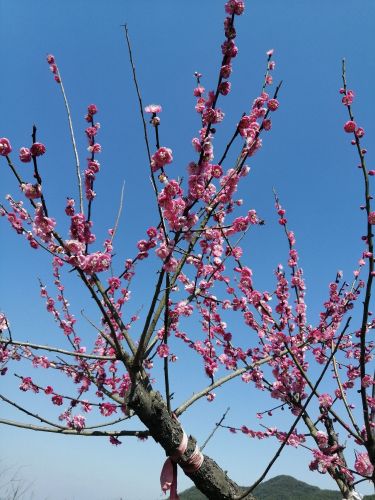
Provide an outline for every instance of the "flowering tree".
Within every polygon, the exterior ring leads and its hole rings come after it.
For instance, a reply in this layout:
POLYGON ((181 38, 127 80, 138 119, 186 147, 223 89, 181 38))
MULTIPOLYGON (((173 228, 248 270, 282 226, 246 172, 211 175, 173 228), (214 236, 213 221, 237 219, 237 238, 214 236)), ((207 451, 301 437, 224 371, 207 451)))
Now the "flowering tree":
POLYGON ((279 106, 278 96, 281 84, 272 89, 275 64, 272 50, 267 52, 266 69, 261 91, 239 120, 221 155, 213 154, 216 128, 225 117, 218 102, 231 91, 230 77, 237 52, 235 20, 244 13, 244 1, 230 0, 225 4, 224 41, 221 47, 222 57, 216 89, 206 92, 200 72, 195 73, 196 110, 202 120, 197 136, 192 141, 196 157, 189 163, 187 183, 172 170, 173 152, 161 138, 161 105, 143 106, 126 28, 125 32, 143 121, 150 176, 155 199, 155 220, 135 247, 134 254, 122 262, 113 247, 122 207, 101 248, 96 247, 92 216, 101 147, 98 141, 97 105, 89 104, 86 117, 89 158, 82 174, 69 107, 59 68, 52 54, 46 58, 65 102, 76 167, 78 197, 68 198, 65 210, 69 228, 66 236, 49 210, 47 193, 43 190, 43 163, 46 146, 37 139, 37 127, 33 126, 31 147, 21 147, 18 161, 32 165, 34 180, 24 179, 13 158, 10 139, 0 138, 0 152, 17 181, 27 203, 9 194, 0 214, 33 249, 43 250, 51 262, 55 292, 41 282, 41 296, 65 339, 66 347, 36 344, 14 338, 9 317, 3 312, 0 317, 0 374, 6 375, 10 364, 17 361, 53 370, 73 380, 77 393, 61 394, 47 378, 41 382, 27 374, 20 376, 20 391, 30 391, 62 408, 58 422, 51 421, 0 393, 1 400, 42 422, 42 426, 0 419, 3 424, 62 434, 107 436, 113 445, 119 445, 124 437, 154 438, 170 457, 162 468, 161 483, 163 491, 171 490, 171 498, 177 498, 176 470, 178 464, 209 499, 252 498, 252 492, 267 473, 285 446, 305 446, 312 454, 311 469, 332 476, 345 498, 358 498, 356 483, 363 480, 375 481, 375 406, 374 379, 368 365, 372 358, 370 302, 374 272, 372 231, 375 215, 371 210, 369 178, 375 171, 367 169, 361 141, 365 131, 355 123, 352 110, 354 92, 348 88, 343 64, 342 102, 349 114, 343 130, 349 134, 359 156, 365 189, 363 209, 368 219, 362 255, 351 283, 344 282, 341 271, 331 284, 317 325, 307 323, 304 278, 299 264, 294 233, 289 229, 285 211, 275 191, 276 212, 289 246, 288 272, 280 264, 275 271, 276 286, 272 292, 258 290, 239 242, 253 226, 264 224, 254 209, 245 209, 236 194, 238 185, 246 181, 250 170, 246 163, 262 146, 262 135, 271 130, 272 116, 279 106), (245 491, 233 482, 213 459, 202 453, 193 437, 187 435, 177 419, 201 398, 213 401, 216 389, 236 378, 267 393, 295 417, 291 428, 266 427, 261 430, 229 426, 230 432, 240 431, 251 438, 279 440, 279 447, 260 479, 245 491), (178 361, 173 349, 178 342, 193 350, 208 379, 207 386, 173 408, 169 365, 178 361), (99 310, 100 322, 90 321, 96 332, 90 343, 82 341, 63 281, 70 272, 75 273, 99 310), (139 266, 155 253, 159 261, 154 291, 142 323, 138 315, 129 315, 131 290, 139 266), (139 429, 103 430, 104 425, 90 426, 85 415, 98 414, 119 423, 138 418, 144 426, 139 429), (348 314, 362 292, 363 306, 360 325, 352 327, 348 314), (336 384, 331 393, 319 391, 320 382, 332 372, 336 384), (357 448, 354 459, 347 451, 339 432, 354 438, 357 448), (242 320, 247 336, 232 333, 231 321, 242 320), (228 165, 228 154, 241 140, 235 163, 228 165), (358 393, 362 410, 359 418, 351 410, 358 393), (155 381, 154 373, 161 365, 163 378, 155 381), (305 433, 297 433, 298 423, 305 424, 305 433))

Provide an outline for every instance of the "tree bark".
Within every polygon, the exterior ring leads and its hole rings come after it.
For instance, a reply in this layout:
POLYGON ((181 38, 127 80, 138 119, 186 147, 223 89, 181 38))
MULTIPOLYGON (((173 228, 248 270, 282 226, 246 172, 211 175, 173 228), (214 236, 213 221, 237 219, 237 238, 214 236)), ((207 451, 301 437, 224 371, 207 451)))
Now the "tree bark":
MULTIPOLYGON (((160 393, 154 391, 145 389, 142 384, 138 383, 135 388, 128 404, 148 429, 154 440, 162 446, 168 457, 172 454, 180 444, 183 435, 183 431, 180 422, 168 412, 167 407, 160 393)), ((211 500, 234 500, 243 494, 244 489, 231 480, 215 461, 206 455, 204 455, 204 460, 199 470, 191 473, 184 472, 194 483, 199 490, 211 500)), ((196 445, 196 439, 190 435, 188 438, 188 445, 185 453, 177 463, 182 465, 187 462, 194 450, 196 445)), ((246 500, 254 499, 253 495, 247 495, 246 500)))

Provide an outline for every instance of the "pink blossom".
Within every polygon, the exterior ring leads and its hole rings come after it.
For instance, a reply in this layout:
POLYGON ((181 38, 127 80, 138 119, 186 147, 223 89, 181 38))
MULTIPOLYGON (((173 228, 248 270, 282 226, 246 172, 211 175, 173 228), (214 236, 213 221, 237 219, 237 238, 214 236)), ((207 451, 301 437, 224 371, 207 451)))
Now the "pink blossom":
POLYGON ((0 138, 0 155, 3 156, 7 156, 12 150, 11 144, 7 138, 0 138))
POLYGON ((96 143, 91 145, 87 148, 89 152, 94 153, 100 153, 102 150, 101 145, 98 143, 96 143))
POLYGON ((71 420, 68 422, 68 426, 78 431, 78 432, 82 430, 85 426, 85 417, 81 415, 75 415, 72 420, 71 420))
POLYGON ((151 238, 155 238, 157 235, 157 229, 154 227, 152 226, 148 228, 146 232, 147 232, 147 235, 151 238))
POLYGON ((368 217, 368 221, 370 225, 375 225, 375 211, 372 212, 371 211, 368 217))
POLYGON ((63 400, 62 396, 56 394, 52 397, 52 401, 54 405, 61 406, 63 404, 63 400))
POLYGON ((5 315, 5 314, 0 312, 0 332, 8 328, 8 324, 7 319, 5 315))
POLYGON ((92 126, 87 128, 86 128, 85 132, 88 137, 88 138, 92 139, 98 132, 98 128, 96 126, 92 126))
POLYGON ((154 172, 163 167, 167 164, 169 164, 173 161, 172 150, 169 148, 164 147, 160 147, 152 156, 151 165, 152 171, 154 172))
POLYGON ((148 113, 156 114, 161 112, 162 110, 162 106, 160 105, 154 104, 150 104, 145 107, 145 112, 148 113))
POLYGON ((48 64, 53 64, 55 63, 55 59, 53 55, 52 54, 48 54, 46 59, 47 59, 48 64))
POLYGON ((225 5, 225 11, 229 14, 233 14, 240 15, 244 12, 245 6, 244 1, 240 0, 229 0, 225 5))
POLYGON ((211 392, 207 394, 206 399, 210 402, 211 402, 215 399, 216 395, 216 394, 211 392))
POLYGON ((235 44, 233 40, 227 40, 221 45, 222 53, 223 55, 230 58, 234 58, 237 56, 238 52, 238 48, 235 44))
POLYGON ((271 129, 272 123, 270 119, 265 119, 263 122, 263 126, 264 130, 269 131, 271 129))
POLYGON ((195 88, 194 87, 193 95, 196 97, 201 97, 205 91, 205 88, 199 85, 195 88))
POLYGON ((320 448, 323 448, 327 446, 328 444, 328 437, 326 433, 321 431, 318 431, 316 435, 316 438, 320 448))
POLYGON ((332 404, 333 401, 331 396, 329 394, 325 393, 319 396, 319 404, 324 408, 329 408, 332 404))
POLYGON ((45 217, 42 205, 38 203, 35 210, 35 215, 33 223, 33 228, 35 235, 42 239, 43 242, 48 242, 52 239, 53 233, 54 228, 56 224, 56 222, 53 218, 45 217))
POLYGON ((53 388, 51 386, 47 386, 44 390, 45 394, 48 395, 53 393, 53 388))
POLYGON ((115 445, 116 446, 120 445, 121 444, 122 444, 120 440, 119 441, 118 437, 114 436, 110 436, 109 439, 111 444, 115 445))
POLYGON ((279 105, 279 103, 277 99, 270 99, 267 104, 267 106, 270 111, 276 111, 278 109, 279 105))
POLYGON ((231 89, 231 83, 227 81, 226 82, 222 82, 219 87, 219 90, 220 94, 224 95, 224 96, 228 95, 231 89))
POLYGON ((22 380, 22 382, 19 387, 20 389, 21 390, 25 392, 29 390, 31 390, 36 393, 40 392, 39 391, 38 387, 35 386, 32 381, 31 377, 23 377, 22 380))
POLYGON ((31 155, 37 157, 42 155, 45 154, 46 150, 46 148, 44 144, 37 142, 33 144, 30 149, 31 155))
POLYGON ((218 165, 212 165, 211 173, 214 178, 220 178, 222 176, 223 172, 222 168, 221 166, 217 164, 218 165))
POLYGON ((371 463, 367 452, 363 452, 357 454, 355 462, 355 468, 358 473, 364 476, 371 477, 373 473, 374 469, 373 465, 371 463))
POLYGON ((30 149, 25 147, 21 147, 19 153, 19 157, 21 162, 27 163, 31 161, 31 157, 32 157, 30 149))
POLYGON ((100 412, 102 415, 107 417, 112 415, 113 413, 117 412, 117 407, 115 404, 106 402, 99 405, 100 411, 100 412))
POLYGON ((36 199, 41 197, 42 193, 40 184, 33 184, 27 183, 21 185, 22 190, 27 198, 30 199, 36 199))
POLYGON ((224 114, 221 109, 206 108, 203 112, 202 115, 205 124, 212 123, 212 124, 219 123, 223 120, 224 116, 224 114))
POLYGON ((116 290, 120 288, 121 284, 121 280, 118 278, 116 277, 112 277, 108 279, 108 281, 109 285, 112 290, 116 290))
POLYGON ((355 134, 358 138, 362 138, 365 134, 365 132, 363 128, 359 127, 358 127, 355 132, 355 134))
POLYGON ((157 353, 159 357, 164 358, 168 357, 169 353, 169 347, 167 344, 163 343, 159 345, 157 349, 157 353))
POLYGON ((226 64, 221 67, 220 74, 223 78, 227 78, 226 79, 230 77, 232 70, 232 68, 230 64, 226 64))
POLYGON ((98 109, 96 105, 94 104, 90 104, 87 109, 88 113, 88 114, 92 116, 98 112, 98 109))
POLYGON ((267 51, 266 54, 269 58, 270 57, 273 55, 274 51, 274 49, 271 49, 267 51))
POLYGON ((344 126, 344 128, 345 132, 350 133, 356 132, 355 131, 357 127, 356 123, 353 121, 347 121, 344 126))
POLYGON ((64 245, 64 246, 68 252, 73 254, 77 254, 84 251, 85 246, 84 243, 77 240, 65 240, 64 245))
POLYGON ((73 265, 78 265, 84 272, 88 274, 92 274, 102 272, 108 270, 110 266, 111 262, 111 255, 107 253, 100 252, 96 252, 86 256, 83 255, 73 258, 78 260, 76 264, 74 260, 71 261, 69 258, 69 262, 73 265))
POLYGON ((374 381, 373 377, 367 374, 361 379, 361 383, 362 387, 363 387, 367 388, 372 386, 373 384, 374 386, 374 381))
MULTIPOLYGON (((351 105, 354 99, 354 93, 352 90, 348 90, 345 95, 344 95, 342 99, 342 103, 347 106, 351 105)), ((344 91, 346 90, 342 89, 343 92, 342 93, 346 92, 344 91)))

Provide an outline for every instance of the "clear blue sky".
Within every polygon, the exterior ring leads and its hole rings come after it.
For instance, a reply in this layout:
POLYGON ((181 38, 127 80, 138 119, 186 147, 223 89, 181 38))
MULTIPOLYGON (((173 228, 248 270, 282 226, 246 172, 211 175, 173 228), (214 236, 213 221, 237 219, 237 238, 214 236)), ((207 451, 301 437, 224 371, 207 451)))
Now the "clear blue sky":
MULTIPOLYGON (((55 54, 71 105, 81 159, 85 160, 84 116, 87 104, 97 103, 102 127, 98 139, 103 148, 94 211, 98 241, 102 241, 115 219, 121 185, 125 179, 125 203, 117 249, 119 269, 124 258, 134 255, 134 243, 143 236, 145 228, 156 221, 140 122, 121 24, 128 22, 144 102, 163 104, 161 135, 163 145, 173 148, 175 161, 170 168, 183 175, 186 164, 196 156, 190 145, 199 125, 192 94, 194 70, 203 73, 203 86, 211 89, 216 82, 223 36, 224 0, 200 1, 84 1, 0 0, 2 59, 0 137, 9 137, 15 150, 29 144, 32 124, 37 123, 39 139, 47 145, 48 152, 41 161, 44 184, 52 211, 61 219, 66 196, 75 196, 74 160, 72 156, 62 98, 44 60, 47 53, 55 54)), ((349 277, 362 251, 360 237, 366 225, 358 206, 362 203, 362 187, 355 154, 342 128, 347 118, 338 93, 342 57, 346 57, 349 85, 356 91, 355 112, 359 124, 365 128, 369 167, 375 160, 373 148, 375 134, 373 81, 375 76, 373 24, 375 9, 373 0, 267 0, 246 1, 246 14, 237 20, 239 54, 234 63, 231 94, 220 103, 227 116, 215 139, 216 152, 220 152, 243 111, 247 110, 261 88, 266 50, 275 48, 275 80, 283 79, 279 111, 275 114, 272 131, 263 138, 264 147, 251 161, 252 172, 241 193, 248 208, 255 208, 267 223, 246 238, 247 261, 254 270, 258 289, 272 289, 274 267, 287 259, 287 247, 273 213, 272 186, 276 186, 296 236, 308 287, 309 321, 313 323, 326 296, 327 284, 341 268, 349 277)), ((164 457, 160 448, 149 440, 146 444, 124 439, 118 449, 108 444, 107 439, 62 437, 1 427, 2 459, 25 468, 21 474, 32 481, 33 498, 61 500, 144 500, 160 498, 158 478, 164 457)), ((43 252, 33 252, 1 221, 1 272, 0 309, 7 312, 17 339, 55 343, 60 335, 38 297, 38 278, 51 281, 43 252)), ((228 423, 255 426, 254 412, 268 408, 269 401, 249 386, 235 382, 218 391, 215 403, 200 402, 182 420, 185 428, 202 442, 228 406, 232 407, 228 423)), ((273 454, 274 442, 256 442, 220 431, 206 450, 238 483, 249 484, 255 480, 273 454)), ((287 449, 269 475, 290 474, 318 486, 335 488, 330 478, 308 472, 309 455, 302 450, 287 449)), ((175 369, 176 404, 208 382, 189 356, 175 369)), ((141 306, 150 291, 150 269, 144 266, 128 316, 141 306)), ((81 308, 94 313, 73 276, 69 276, 70 298, 78 317, 81 308)), ((12 375, 0 379, 0 390, 32 406, 36 400, 19 392, 12 375)), ((1 197, 9 192, 18 195, 17 187, 1 161, 1 197)), ((0 415, 5 418, 16 417, 12 411, 0 403, 0 415)), ((38 398, 38 411, 53 411, 38 398)), ((44 375, 41 369, 32 375, 41 382, 44 375)), ((81 320, 82 335, 88 335, 88 326, 81 320)), ((25 366, 15 366, 15 372, 25 374, 25 366)), ((190 483, 180 473, 180 487, 190 483)), ((29 166, 22 166, 25 177, 29 166)))

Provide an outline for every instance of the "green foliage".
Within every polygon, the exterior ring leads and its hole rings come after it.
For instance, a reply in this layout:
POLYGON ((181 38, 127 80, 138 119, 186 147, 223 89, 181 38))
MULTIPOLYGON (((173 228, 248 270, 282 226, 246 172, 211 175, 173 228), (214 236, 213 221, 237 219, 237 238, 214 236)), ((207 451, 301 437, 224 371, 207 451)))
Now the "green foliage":
MULTIPOLYGON (((255 497, 259 500, 342 500, 342 496, 339 492, 331 490, 323 490, 319 488, 300 481, 290 476, 280 475, 269 480, 258 486, 254 492, 255 497)), ((194 487, 193 487, 179 494, 181 500, 204 500, 207 498, 194 487)), ((375 500, 375 495, 364 496, 364 500, 375 500)))

